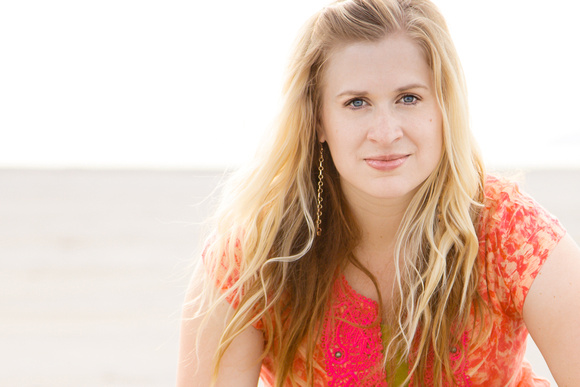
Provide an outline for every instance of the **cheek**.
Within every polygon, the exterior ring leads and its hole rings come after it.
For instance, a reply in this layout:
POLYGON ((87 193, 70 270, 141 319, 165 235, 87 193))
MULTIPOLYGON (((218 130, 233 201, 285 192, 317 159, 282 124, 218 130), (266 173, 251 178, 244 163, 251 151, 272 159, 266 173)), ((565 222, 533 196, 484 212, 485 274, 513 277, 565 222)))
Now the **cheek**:
POLYGON ((433 128, 433 134, 434 132, 433 140, 434 152, 436 155, 436 159, 440 159, 444 151, 444 142, 443 127, 443 123, 439 119, 434 119, 433 122, 435 124, 433 128))
POLYGON ((325 112, 322 116, 320 128, 319 133, 319 139, 328 143, 330 147, 337 146, 341 141, 344 136, 344 122, 343 122, 330 112, 325 112))
POLYGON ((335 126, 326 125, 324 128, 324 137, 335 166, 340 174, 344 173, 344 168, 350 158, 349 155, 353 154, 354 150, 351 145, 352 145, 353 141, 345 137, 344 132, 335 126))
POLYGON ((365 139, 361 139, 359 133, 351 127, 343 122, 332 125, 326 125, 324 131, 324 138, 333 156, 333 157, 343 159, 349 155, 354 155, 365 139))
POLYGON ((434 140, 437 144, 442 144, 443 140, 443 119, 441 114, 438 110, 434 111, 432 115, 430 115, 429 120, 429 124, 428 124, 431 129, 432 136, 434 140))
POLYGON ((423 148, 426 156, 430 163, 437 158, 438 161, 443 151, 443 126, 442 119, 435 112, 418 121, 416 126, 419 130, 413 134, 414 138, 423 148))

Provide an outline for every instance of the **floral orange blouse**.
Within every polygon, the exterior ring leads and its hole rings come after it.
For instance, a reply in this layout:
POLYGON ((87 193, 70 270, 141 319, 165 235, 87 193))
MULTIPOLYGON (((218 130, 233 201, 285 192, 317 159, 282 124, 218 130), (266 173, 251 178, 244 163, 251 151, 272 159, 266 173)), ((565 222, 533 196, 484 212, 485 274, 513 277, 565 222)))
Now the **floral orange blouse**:
MULTIPOLYGON (((558 221, 528 196, 520 192, 516 184, 490 176, 486 179, 485 192, 485 207, 482 212, 479 224, 480 249, 477 263, 480 276, 479 291, 491 311, 491 333, 484 345, 476 349, 470 348, 471 330, 464 332, 456 346, 452 346, 449 356, 452 366, 456 366, 455 378, 459 386, 550 386, 547 381, 537 377, 524 357, 528 332, 523 321, 523 306, 526 295, 543 264, 565 233, 558 221)), ((380 324, 372 324, 379 319, 377 303, 355 292, 341 275, 334 285, 333 301, 323 324, 323 332, 318 348, 319 361, 325 368, 316 372, 316 386, 387 386, 385 371, 381 365, 383 348, 380 324)), ((275 371, 272 359, 269 355, 263 362, 261 376, 265 386, 273 386, 275 371)), ((476 328, 483 323, 471 312, 471 326, 476 328)), ((296 361, 294 367, 295 373, 300 374, 300 362, 296 361)))

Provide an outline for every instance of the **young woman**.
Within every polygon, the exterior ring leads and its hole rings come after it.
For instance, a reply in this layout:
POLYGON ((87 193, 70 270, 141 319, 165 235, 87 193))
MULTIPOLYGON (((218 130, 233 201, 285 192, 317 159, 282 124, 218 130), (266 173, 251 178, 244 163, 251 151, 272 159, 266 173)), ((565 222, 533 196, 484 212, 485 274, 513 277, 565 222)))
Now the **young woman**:
POLYGON ((224 197, 215 228, 205 247, 200 271, 192 283, 184 309, 178 378, 179 386, 256 386, 260 375, 267 386, 375 386, 398 385, 429 386, 531 386, 548 384, 535 376, 523 358, 528 331, 532 334, 560 386, 580 386, 580 251, 558 222, 512 183, 486 174, 468 126, 465 86, 461 68, 444 20, 434 5, 426 0, 350 0, 336 2, 314 15, 304 27, 292 58, 284 91, 285 103, 273 138, 257 163, 233 182, 224 197))

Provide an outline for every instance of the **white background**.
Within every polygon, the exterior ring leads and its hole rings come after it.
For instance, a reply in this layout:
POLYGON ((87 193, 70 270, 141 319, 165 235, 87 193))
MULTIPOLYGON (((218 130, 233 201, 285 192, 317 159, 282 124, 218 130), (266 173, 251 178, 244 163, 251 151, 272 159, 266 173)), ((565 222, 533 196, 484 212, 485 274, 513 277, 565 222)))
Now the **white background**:
MULTIPOLYGON (((310 14, 328 2, 319 0, 272 1, 78 0, 0 1, 0 167, 149 168, 234 167, 251 157, 276 112, 285 63, 296 32, 310 14)), ((580 54, 580 34, 577 21, 580 5, 577 1, 491 0, 483 2, 451 0, 435 0, 446 17, 465 68, 469 88, 473 128, 488 163, 494 167, 580 167, 580 54)))

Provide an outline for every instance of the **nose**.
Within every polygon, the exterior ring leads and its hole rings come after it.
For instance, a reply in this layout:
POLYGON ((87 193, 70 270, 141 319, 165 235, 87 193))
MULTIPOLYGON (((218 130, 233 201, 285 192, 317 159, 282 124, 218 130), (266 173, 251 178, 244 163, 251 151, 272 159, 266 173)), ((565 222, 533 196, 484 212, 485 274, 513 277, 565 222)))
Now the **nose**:
POLYGON ((397 141, 403 137, 403 130, 401 121, 394 113, 388 109, 377 109, 374 113, 371 124, 368 131, 367 136, 368 139, 373 142, 383 144, 389 144, 397 141))

